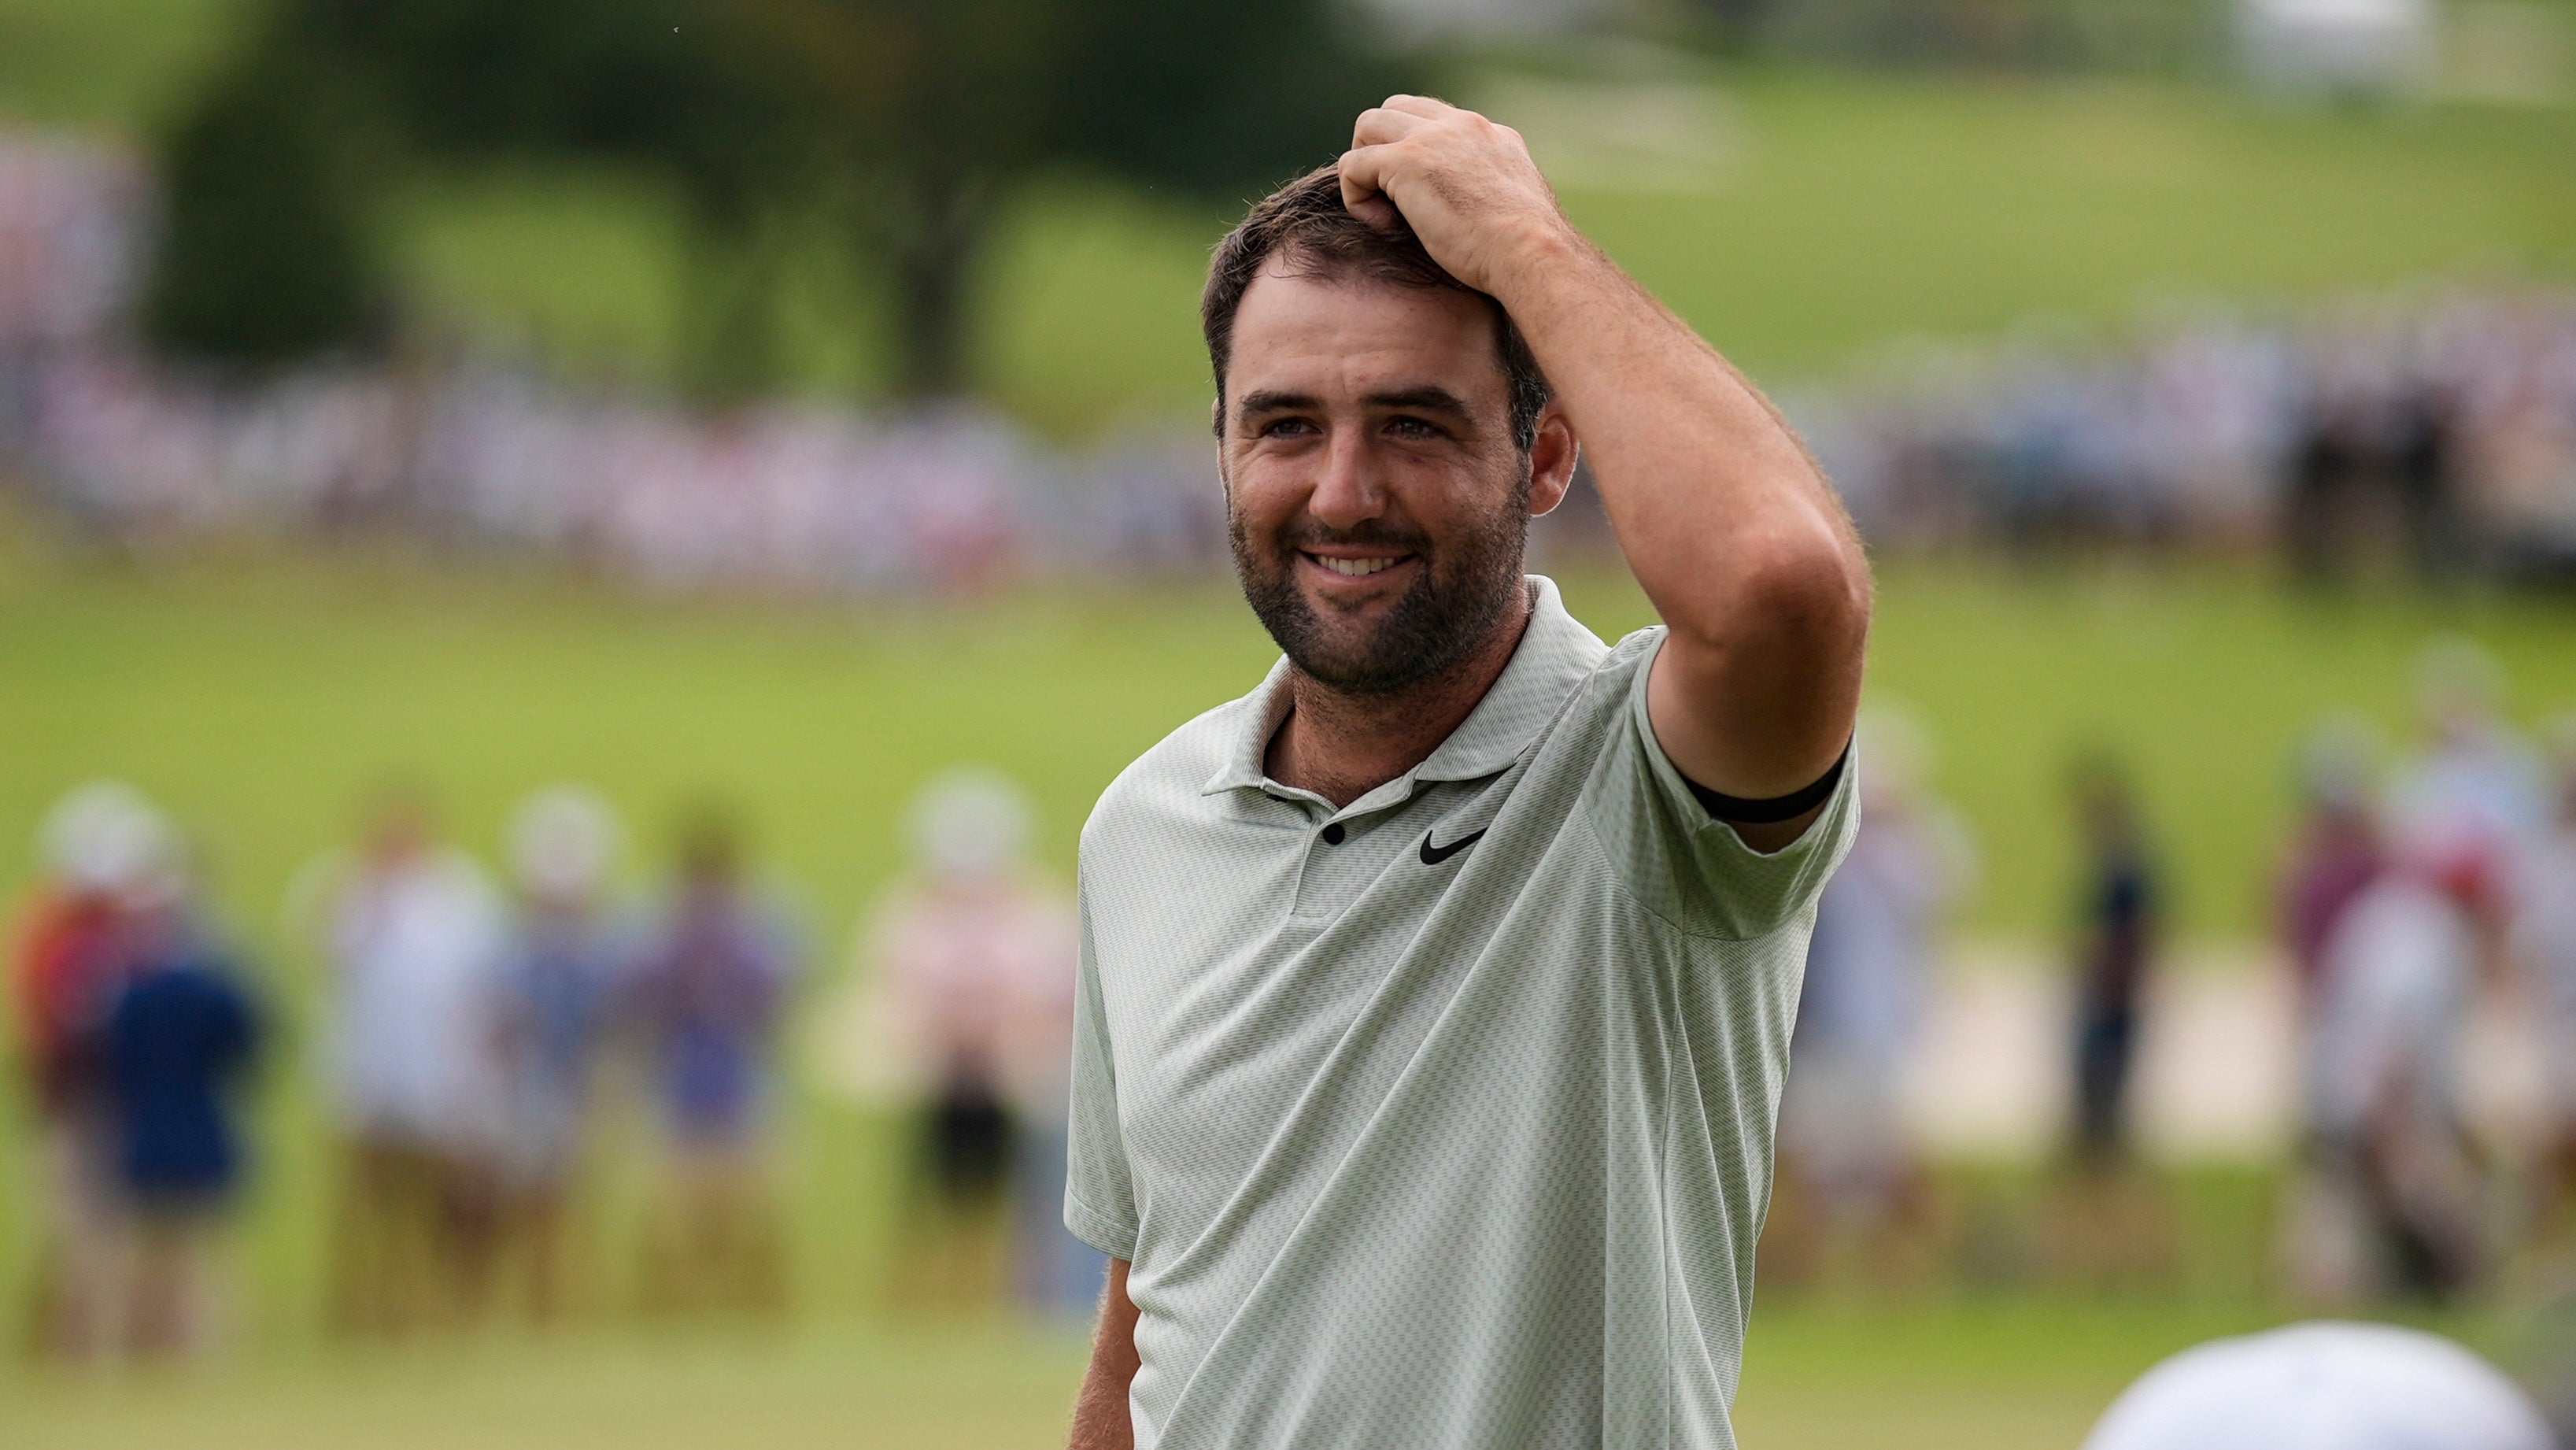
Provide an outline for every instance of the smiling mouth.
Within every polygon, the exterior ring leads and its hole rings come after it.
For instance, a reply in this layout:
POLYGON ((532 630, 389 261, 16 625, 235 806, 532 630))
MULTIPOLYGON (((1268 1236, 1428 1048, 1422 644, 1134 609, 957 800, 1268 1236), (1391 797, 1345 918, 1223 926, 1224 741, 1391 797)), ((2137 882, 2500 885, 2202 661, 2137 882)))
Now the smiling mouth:
POLYGON ((1405 561, 1411 555, 1403 555, 1360 558, 1334 558, 1309 553, 1304 556, 1327 570, 1346 577, 1362 578, 1379 573, 1405 561))

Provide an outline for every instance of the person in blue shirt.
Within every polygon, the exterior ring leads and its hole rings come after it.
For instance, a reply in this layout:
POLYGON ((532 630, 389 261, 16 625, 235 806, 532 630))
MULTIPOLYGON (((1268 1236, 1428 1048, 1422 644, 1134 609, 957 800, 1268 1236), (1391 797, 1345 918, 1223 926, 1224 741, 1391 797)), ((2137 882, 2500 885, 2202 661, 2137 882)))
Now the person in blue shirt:
POLYGON ((506 1101, 502 1166, 508 1273, 525 1286, 526 1312, 540 1325, 557 1319, 573 1295, 582 1234, 573 1231, 578 1186, 591 1136, 593 1081, 635 948, 633 924, 612 894, 611 883, 621 832, 607 803, 584 788, 556 786, 532 795, 520 810, 512 832, 515 899, 496 974, 492 1007, 506 1101))
POLYGON ((203 1346, 212 1317, 209 1259, 215 1231, 244 1178, 245 1155, 239 1123, 240 1099, 260 1047, 260 1013, 234 965, 188 908, 183 887, 175 879, 135 916, 133 975, 102 1021, 100 1054, 107 1086, 114 1187, 132 1227, 134 1259, 123 1334, 130 1352, 146 1355, 180 1354, 203 1346))
POLYGON ((635 966, 628 999, 661 1117, 667 1172, 666 1198, 648 1233, 643 1297, 656 1310, 771 1313, 781 1307, 784 1293, 781 1233, 765 1160, 778 1031, 799 956, 796 935, 783 912, 746 881, 738 837, 728 817, 703 810, 685 831, 676 882, 635 966))

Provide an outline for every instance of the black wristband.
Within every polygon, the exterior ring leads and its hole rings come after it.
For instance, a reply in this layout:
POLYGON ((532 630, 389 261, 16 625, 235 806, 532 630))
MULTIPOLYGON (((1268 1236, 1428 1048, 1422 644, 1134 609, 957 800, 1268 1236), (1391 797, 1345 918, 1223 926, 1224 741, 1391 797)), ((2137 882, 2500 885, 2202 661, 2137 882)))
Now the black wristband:
POLYGON ((1692 793, 1714 819, 1736 824, 1774 824, 1792 820, 1822 805, 1833 795, 1847 766, 1852 748, 1847 742, 1845 750, 1823 776, 1810 785, 1785 796, 1761 800, 1744 799, 1725 795, 1684 779, 1692 793))

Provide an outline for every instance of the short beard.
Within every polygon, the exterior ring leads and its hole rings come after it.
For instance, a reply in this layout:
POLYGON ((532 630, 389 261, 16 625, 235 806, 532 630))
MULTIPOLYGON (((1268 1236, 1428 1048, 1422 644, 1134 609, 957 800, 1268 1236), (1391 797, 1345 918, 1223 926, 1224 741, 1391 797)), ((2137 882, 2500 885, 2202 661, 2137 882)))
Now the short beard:
POLYGON ((1255 544, 1228 492, 1229 535, 1244 595, 1257 617, 1294 666, 1314 680, 1345 695, 1368 697, 1393 694, 1443 674, 1474 654, 1509 613, 1517 591, 1522 589, 1532 481, 1525 465, 1505 507, 1474 521, 1460 536, 1437 547, 1426 535, 1374 524, 1343 532, 1310 525, 1255 544), (1297 555, 1304 550, 1333 545, 1386 547, 1418 555, 1426 567, 1373 631, 1355 641, 1338 641, 1296 583, 1297 555))

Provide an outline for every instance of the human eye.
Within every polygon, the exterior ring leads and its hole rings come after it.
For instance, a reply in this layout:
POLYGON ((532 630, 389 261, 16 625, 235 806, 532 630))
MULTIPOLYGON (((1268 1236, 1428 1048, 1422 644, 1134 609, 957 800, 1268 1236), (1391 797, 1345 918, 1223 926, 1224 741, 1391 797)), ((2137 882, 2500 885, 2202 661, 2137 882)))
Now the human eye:
POLYGON ((1307 436, 1315 430, 1311 420, 1294 416, 1286 416, 1271 420, 1260 427, 1258 436, 1266 438, 1290 438, 1307 436))
POLYGON ((1442 436, 1441 430, 1426 420, 1417 417, 1400 416, 1390 420, 1386 430, 1395 437, 1409 441, 1425 441, 1442 436))

